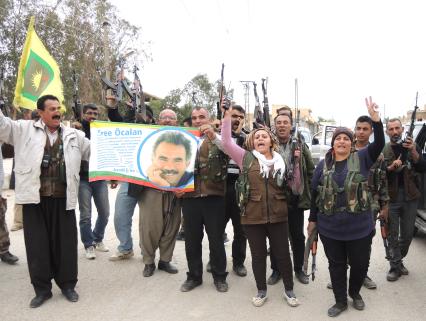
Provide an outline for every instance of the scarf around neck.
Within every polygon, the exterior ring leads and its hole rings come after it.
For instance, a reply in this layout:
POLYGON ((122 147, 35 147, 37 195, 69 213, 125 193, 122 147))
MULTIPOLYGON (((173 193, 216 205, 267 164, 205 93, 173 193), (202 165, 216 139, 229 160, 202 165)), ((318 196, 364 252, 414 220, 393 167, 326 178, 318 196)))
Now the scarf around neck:
POLYGON ((273 158, 269 160, 262 154, 255 150, 252 151, 253 154, 257 159, 259 163, 260 167, 260 174, 264 177, 269 177, 270 168, 273 166, 273 173, 272 177, 276 177, 275 176, 279 171, 280 173, 280 178, 283 178, 285 171, 285 164, 283 159, 280 154, 272 150, 272 154, 273 158))

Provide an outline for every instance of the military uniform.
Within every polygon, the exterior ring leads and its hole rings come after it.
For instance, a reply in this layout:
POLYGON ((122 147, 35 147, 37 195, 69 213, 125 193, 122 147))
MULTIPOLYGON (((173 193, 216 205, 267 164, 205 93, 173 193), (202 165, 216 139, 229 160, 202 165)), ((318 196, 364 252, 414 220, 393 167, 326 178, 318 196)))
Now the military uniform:
POLYGON ((215 281, 224 281, 227 275, 226 268, 226 255, 223 241, 224 203, 227 169, 227 157, 208 138, 204 138, 201 143, 197 152, 194 173, 194 186, 195 190, 193 192, 185 193, 182 202, 182 210, 185 223, 185 251, 189 270, 187 274, 187 279, 198 283, 202 282, 203 267, 202 260, 202 241, 205 227, 209 242, 211 270, 213 277, 215 281))

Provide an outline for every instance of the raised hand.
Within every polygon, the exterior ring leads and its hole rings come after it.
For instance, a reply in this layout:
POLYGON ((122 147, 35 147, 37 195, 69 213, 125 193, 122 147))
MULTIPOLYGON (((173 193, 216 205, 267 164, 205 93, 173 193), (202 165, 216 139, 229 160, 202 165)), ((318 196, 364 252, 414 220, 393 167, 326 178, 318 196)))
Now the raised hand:
POLYGON ((369 98, 365 98, 366 107, 367 107, 369 114, 373 122, 379 122, 380 120, 380 116, 378 110, 379 106, 374 102, 373 103, 372 98, 370 95, 369 98))

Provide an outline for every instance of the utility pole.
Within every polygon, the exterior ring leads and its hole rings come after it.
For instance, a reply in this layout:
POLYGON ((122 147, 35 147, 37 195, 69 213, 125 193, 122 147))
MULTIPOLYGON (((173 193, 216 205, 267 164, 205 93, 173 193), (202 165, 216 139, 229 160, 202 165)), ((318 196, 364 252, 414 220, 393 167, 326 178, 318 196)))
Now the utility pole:
MULTIPOLYGON (((110 60, 109 36, 109 30, 110 24, 107 19, 106 12, 106 1, 103 1, 102 9, 102 15, 104 20, 102 24, 103 34, 103 42, 104 58, 104 62, 105 78, 107 79, 111 79, 110 60)), ((105 95, 111 97, 112 93, 111 89, 107 89, 105 95)), ((106 100, 107 105, 108 104, 109 100, 106 100)))
POLYGON ((250 84, 251 84, 255 81, 239 81, 242 83, 244 90, 244 108, 246 116, 245 118, 244 127, 249 128, 250 121, 249 117, 250 109, 250 84))

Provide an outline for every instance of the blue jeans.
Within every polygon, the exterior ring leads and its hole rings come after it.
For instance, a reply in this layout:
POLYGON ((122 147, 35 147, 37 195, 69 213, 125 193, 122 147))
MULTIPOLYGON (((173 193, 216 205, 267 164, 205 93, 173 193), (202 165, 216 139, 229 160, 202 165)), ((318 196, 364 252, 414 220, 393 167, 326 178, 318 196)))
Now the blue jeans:
POLYGON ((100 181, 90 182, 83 180, 80 181, 78 196, 80 215, 80 219, 79 223, 80 227, 80 237, 86 249, 95 243, 102 242, 106 226, 107 225, 110 212, 108 194, 108 187, 106 181, 100 181), (92 197, 93 197, 97 209, 98 215, 93 232, 91 225, 92 197))
POLYGON ((129 183, 123 181, 120 186, 119 190, 117 194, 115 206, 114 223, 116 235, 120 243, 117 248, 119 252, 127 252, 133 250, 133 243, 131 235, 132 223, 132 219, 137 202, 137 198, 128 195, 128 191, 129 183))
POLYGON ((388 241, 389 239, 390 264, 391 268, 397 269, 401 268, 401 264, 403 259, 408 253, 413 236, 415 223, 417 212, 418 200, 408 201, 405 200, 405 194, 404 189, 400 188, 398 191, 398 195, 397 200, 389 202, 389 216, 388 220, 389 226, 389 232, 388 241))

